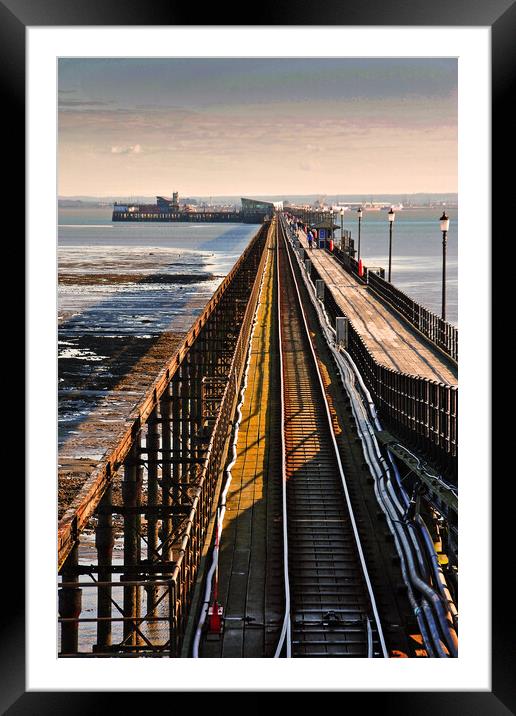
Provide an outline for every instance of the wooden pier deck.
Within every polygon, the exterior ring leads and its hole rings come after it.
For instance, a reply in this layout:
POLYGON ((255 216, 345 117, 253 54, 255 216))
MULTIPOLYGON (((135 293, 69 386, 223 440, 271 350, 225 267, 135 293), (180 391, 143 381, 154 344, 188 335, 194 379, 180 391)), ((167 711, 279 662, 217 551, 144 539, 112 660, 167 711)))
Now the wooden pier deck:
POLYGON ((227 497, 219 560, 219 602, 224 605, 224 631, 221 637, 205 637, 199 656, 232 658, 273 656, 284 611, 282 592, 282 554, 281 483, 277 478, 281 471, 279 378, 277 366, 278 353, 276 330, 276 294, 274 244, 272 239, 252 344, 247 387, 244 400, 237 444, 237 459, 232 471, 232 478, 227 497), (277 477, 270 480, 269 475, 277 477))
POLYGON ((313 264, 340 307, 343 315, 347 316, 377 362, 401 372, 426 378, 451 385, 456 385, 458 381, 458 373, 456 365, 411 326, 394 310, 390 308, 376 297, 367 286, 361 283, 347 271, 325 250, 317 249, 308 250, 308 244, 305 235, 300 231, 299 236, 303 247, 309 251, 313 264))

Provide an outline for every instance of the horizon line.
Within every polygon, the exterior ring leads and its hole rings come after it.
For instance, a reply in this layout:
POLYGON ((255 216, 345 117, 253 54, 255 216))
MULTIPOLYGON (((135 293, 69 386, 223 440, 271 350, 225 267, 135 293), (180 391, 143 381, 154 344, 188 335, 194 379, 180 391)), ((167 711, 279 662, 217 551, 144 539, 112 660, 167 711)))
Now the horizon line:
MULTIPOLYGON (((315 192, 295 193, 284 192, 269 194, 261 192, 255 192, 227 194, 218 194, 214 192, 210 194, 204 194, 188 193, 181 195, 181 198, 187 197, 202 198, 217 197, 221 198, 251 195, 260 196, 276 196, 287 195, 292 197, 301 196, 354 196, 379 196, 383 195, 396 196, 405 195, 403 196, 432 195, 442 195, 446 194, 458 196, 458 191, 444 191, 440 192, 430 191, 404 192, 403 191, 393 192, 365 192, 349 193, 314 191, 315 192)), ((130 195, 126 193, 97 195, 83 194, 73 194, 69 195, 61 194, 57 195, 57 199, 71 199, 79 197, 95 199, 108 199, 116 196, 125 197, 132 196, 136 197, 149 196, 153 197, 162 195, 158 193, 147 194, 145 193, 135 193, 130 195)))

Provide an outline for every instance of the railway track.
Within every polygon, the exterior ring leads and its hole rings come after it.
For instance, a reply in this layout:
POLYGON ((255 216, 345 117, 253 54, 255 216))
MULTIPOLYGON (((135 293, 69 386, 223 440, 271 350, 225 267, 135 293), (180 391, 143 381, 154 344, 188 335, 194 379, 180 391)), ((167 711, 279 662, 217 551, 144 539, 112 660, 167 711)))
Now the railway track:
POLYGON ((331 415, 290 258, 287 250, 282 224, 278 222, 277 260, 279 301, 278 306, 281 370, 283 493, 284 560, 286 610, 282 633, 276 654, 297 657, 387 657, 387 651, 375 599, 350 501, 343 467, 332 426, 331 415))

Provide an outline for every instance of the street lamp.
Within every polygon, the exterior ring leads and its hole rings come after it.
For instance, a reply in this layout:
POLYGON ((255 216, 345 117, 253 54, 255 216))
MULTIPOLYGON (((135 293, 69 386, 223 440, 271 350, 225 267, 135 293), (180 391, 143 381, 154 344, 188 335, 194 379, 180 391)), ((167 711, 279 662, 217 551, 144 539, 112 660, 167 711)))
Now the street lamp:
POLYGON ((392 250, 392 230, 395 217, 395 213, 391 207, 388 213, 389 225, 389 253, 388 276, 388 281, 391 282, 391 272, 392 250))
POLYGON ((360 250, 361 230, 361 221, 363 213, 362 208, 363 207, 359 207, 357 211, 358 219, 358 255, 357 260, 360 261, 360 250))
POLYGON ((333 240, 333 233, 334 215, 334 211, 332 206, 330 213, 331 225, 331 227, 329 233, 329 237, 327 238, 332 238, 333 240))
POLYGON ((447 235, 449 228, 449 218, 443 209, 443 213, 440 219, 440 229, 442 233, 442 252, 443 256, 442 271, 442 317, 443 321, 446 320, 446 257, 447 235))
POLYGON ((341 234, 341 250, 344 250, 344 243, 343 226, 344 212, 344 208, 341 208, 340 211, 341 234))

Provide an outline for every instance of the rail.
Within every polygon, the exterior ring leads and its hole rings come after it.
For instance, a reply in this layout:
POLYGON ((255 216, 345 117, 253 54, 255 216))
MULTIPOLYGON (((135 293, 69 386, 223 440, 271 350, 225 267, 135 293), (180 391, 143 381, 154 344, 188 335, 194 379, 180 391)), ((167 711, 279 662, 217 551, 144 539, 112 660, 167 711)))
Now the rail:
POLYGON ((370 289, 388 305, 393 308, 432 343, 440 349, 454 361, 458 362, 458 329, 413 299, 373 270, 363 267, 363 276, 360 276, 358 261, 337 247, 333 251, 333 255, 343 267, 361 282, 368 285, 370 289))
MULTIPOLYGON (((268 257, 268 251, 264 251, 265 265, 261 272, 260 284, 254 310, 251 328, 249 332, 245 363, 239 389, 239 400, 236 407, 232 433, 229 462, 226 464, 224 474, 225 478, 218 506, 216 522, 214 529, 215 533, 215 542, 213 548, 211 565, 206 577, 205 596, 197 626, 193 643, 192 654, 193 658, 199 658, 199 648, 203 630, 209 610, 209 606, 212 596, 216 595, 218 590, 217 577, 219 554, 219 547, 222 536, 226 507, 226 501, 229 488, 232 481, 232 470, 237 460, 237 451, 238 439, 242 417, 242 407, 244 403, 248 380, 248 374, 251 361, 252 344, 254 333, 258 320, 258 312, 265 276, 268 257)), ((219 608, 215 598, 211 608, 219 608)))
POLYGON ((346 270, 351 273, 362 283, 366 283, 366 271, 363 277, 360 276, 359 271, 359 264, 357 260, 344 251, 335 245, 332 253, 341 265, 343 265, 346 270))
POLYGON ((195 573, 191 574, 192 551, 201 548, 207 529, 217 484, 223 465, 226 444, 231 426, 231 421, 244 366, 253 319, 256 309, 262 276, 268 251, 263 250, 261 259, 240 331, 219 412, 214 426, 204 473, 198 488, 197 502, 193 505, 189 517, 191 528, 184 536, 180 554, 172 578, 174 596, 172 600, 173 612, 171 616, 176 643, 172 645, 172 652, 178 654, 184 632, 196 574, 200 559, 200 551, 195 552, 195 573), (192 532, 196 537, 191 540, 192 532))
MULTIPOLYGON (((397 371, 377 362, 367 347, 351 321, 348 321, 348 351, 357 365, 381 416, 397 434, 422 452, 452 478, 456 479, 458 444, 457 436, 458 410, 458 391, 457 387, 397 371)), ((326 288, 323 301, 335 328, 336 318, 342 315, 342 311, 337 304, 330 290, 326 288)), ((311 276, 313 280, 323 280, 312 263, 311 276)))
POLYGON ((268 219, 263 212, 243 212, 239 211, 227 212, 168 212, 157 210, 145 210, 129 212, 127 211, 113 211, 112 216, 112 222, 136 222, 201 223, 252 223, 261 224, 268 219))
POLYGON ((264 244, 261 248, 261 258, 241 326, 226 386, 208 450, 206 465, 198 490, 197 503, 193 505, 189 518, 191 530, 185 534, 179 558, 172 576, 173 592, 174 596, 172 600, 173 610, 171 617, 173 631, 176 641, 172 646, 173 653, 177 654, 181 646, 198 565, 200 560, 200 549, 207 529, 217 484, 222 473, 225 450, 231 427, 231 421, 245 364, 251 330, 261 286, 261 281, 267 257, 265 237, 267 232, 262 230, 261 235, 264 244), (195 570, 192 574, 192 553, 195 549, 195 570), (190 540, 192 531, 196 538, 190 540))
MULTIPOLYGON (((270 227, 267 223, 261 228, 209 302, 181 345, 158 376, 147 394, 134 411, 118 443, 104 458, 60 521, 58 535, 58 560, 62 581, 60 592, 60 611, 65 647, 62 651, 68 655, 76 654, 77 634, 78 615, 73 599, 85 584, 77 582, 77 574, 122 571, 104 563, 84 570, 77 563, 77 546, 81 532, 98 508, 100 528, 112 530, 111 522, 107 523, 105 514, 124 514, 124 549, 123 584, 109 581, 111 577, 96 580, 100 602, 105 589, 109 616, 97 615, 96 622, 112 622, 111 603, 118 607, 124 618, 124 641, 111 650, 111 637, 104 639, 105 651, 165 652, 172 656, 179 655, 204 542, 224 461, 234 408, 267 252, 266 239, 270 227), (158 646, 154 646, 141 624, 156 621, 155 612, 160 603, 162 609, 167 603, 168 638, 158 646), (203 418, 206 372, 219 384, 218 410, 203 418), (123 465, 125 472, 122 488, 123 508, 104 502, 115 475, 123 465), (141 544, 135 546, 134 535, 141 534, 140 513, 147 516, 147 561, 138 557, 141 544), (148 592, 151 607, 143 617, 139 615, 140 591, 143 587, 148 592), (111 598, 111 588, 124 587, 124 608, 119 607, 111 598), (140 500, 143 469, 148 471, 146 506, 140 500), (162 521, 162 538, 158 553, 158 520, 162 521), (161 481, 158 481, 158 464, 161 469, 161 481), (131 597, 131 590, 139 594, 131 597)), ((97 545, 103 544, 97 528, 97 545)))
POLYGON ((388 304, 394 308, 412 325, 457 363, 458 360, 458 329, 411 298, 392 284, 372 272, 368 272, 367 279, 370 288, 388 304))
MULTIPOLYGON (((411 500, 406 479, 402 479, 391 451, 392 442, 387 449, 387 461, 379 445, 378 436, 384 434, 374 403, 357 367, 337 336, 329 316, 301 257, 302 248, 298 245, 293 254, 297 259, 303 280, 318 317, 323 335, 333 355, 350 401, 366 462, 374 481, 376 498, 385 516, 395 543, 408 596, 420 629, 427 656, 440 658, 457 655, 458 641, 457 636, 458 614, 443 573, 439 565, 434 545, 425 522, 416 511, 413 518, 409 516, 411 500), (426 560, 430 568, 424 566, 426 560)), ((396 443, 396 447, 403 453, 408 452, 406 447, 396 443)))
POLYGON ((127 423, 113 448, 106 453, 67 511, 63 515, 58 526, 58 570, 62 567, 78 536, 97 507, 107 486, 129 455, 135 436, 148 419, 152 412, 156 408, 168 385, 194 343, 221 301, 232 282, 259 241, 263 239, 264 233, 268 228, 267 224, 256 235, 232 269, 223 280, 186 336, 162 370, 146 394, 129 417, 127 423))
POLYGON ((286 656, 383 656, 388 655, 382 627, 334 431, 330 409, 284 233, 284 227, 281 223, 282 240, 278 242, 277 264, 278 282, 278 322, 281 368, 284 563, 286 606, 282 630, 276 653, 278 657, 285 650, 286 656), (281 251, 285 268, 282 273, 280 259, 281 251), (299 350, 300 341, 309 349, 299 350))

